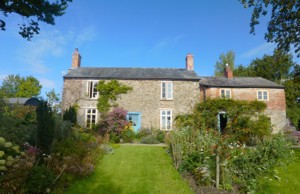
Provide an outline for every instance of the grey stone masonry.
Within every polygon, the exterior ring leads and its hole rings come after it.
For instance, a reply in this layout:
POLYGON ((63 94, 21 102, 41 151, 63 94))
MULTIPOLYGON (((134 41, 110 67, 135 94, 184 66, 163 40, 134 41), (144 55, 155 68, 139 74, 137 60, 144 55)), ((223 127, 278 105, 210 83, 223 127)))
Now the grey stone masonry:
MULTIPOLYGON (((165 80, 117 80, 121 83, 131 86, 134 89, 126 94, 120 95, 117 101, 118 105, 130 112, 139 112, 141 115, 141 128, 160 128, 160 110, 172 110, 172 121, 177 114, 186 113, 190 112, 195 104, 199 101, 200 97, 199 82, 194 80, 180 81, 172 81, 173 89, 173 98, 168 100, 165 99, 161 99, 161 83, 165 80)), ((79 107, 78 112, 78 122, 81 126, 85 124, 85 108, 97 108, 97 98, 93 99, 89 98, 87 92, 87 81, 100 81, 98 80, 92 80, 75 78, 73 79, 65 79, 64 82, 62 109, 64 110, 76 103, 79 107)))

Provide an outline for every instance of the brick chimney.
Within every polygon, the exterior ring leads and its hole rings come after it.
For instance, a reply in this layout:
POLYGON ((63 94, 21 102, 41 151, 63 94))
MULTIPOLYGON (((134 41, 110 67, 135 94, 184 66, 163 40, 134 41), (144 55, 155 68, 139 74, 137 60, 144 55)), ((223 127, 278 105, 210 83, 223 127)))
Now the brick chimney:
POLYGON ((227 62, 226 65, 224 73, 225 77, 227 77, 229 79, 233 78, 233 72, 227 62))
POLYGON ((194 69, 194 62, 193 55, 189 53, 188 55, 187 53, 186 60, 186 69, 189 70, 193 71, 194 69))
POLYGON ((75 49, 72 56, 72 69, 75 69, 80 67, 81 61, 81 56, 78 51, 78 48, 75 48, 75 49))

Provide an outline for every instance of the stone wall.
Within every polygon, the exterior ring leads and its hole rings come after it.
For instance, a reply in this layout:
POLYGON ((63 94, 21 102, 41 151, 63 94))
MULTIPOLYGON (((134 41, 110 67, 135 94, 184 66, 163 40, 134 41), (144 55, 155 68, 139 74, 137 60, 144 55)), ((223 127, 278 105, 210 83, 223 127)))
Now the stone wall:
POLYGON ((284 89, 268 88, 209 88, 205 89, 201 88, 201 93, 200 97, 202 102, 204 100, 204 96, 206 96, 206 99, 213 98, 219 98, 220 96, 220 90, 223 89, 230 89, 231 91, 231 96, 233 99, 240 100, 257 100, 257 91, 260 90, 264 90, 268 91, 269 97, 268 101, 263 101, 266 103, 267 107, 265 113, 270 117, 272 125, 273 125, 273 133, 277 133, 281 131, 286 125, 286 108, 285 93, 284 89))
MULTIPOLYGON (((173 100, 161 100, 161 81, 157 80, 119 80, 120 82, 132 87, 134 89, 126 94, 121 95, 117 101, 118 105, 130 112, 137 112, 141 113, 141 128, 160 128, 160 110, 165 109, 172 110, 172 115, 173 121, 177 114, 186 113, 191 111, 195 103, 199 102, 199 86, 197 81, 173 81, 173 100)), ((88 80, 83 80, 65 79, 64 82, 62 109, 64 110, 75 103, 79 105, 78 117, 78 122, 80 125, 84 125, 84 110, 87 108, 96 108, 97 104, 97 99, 88 99, 86 89, 88 80)))

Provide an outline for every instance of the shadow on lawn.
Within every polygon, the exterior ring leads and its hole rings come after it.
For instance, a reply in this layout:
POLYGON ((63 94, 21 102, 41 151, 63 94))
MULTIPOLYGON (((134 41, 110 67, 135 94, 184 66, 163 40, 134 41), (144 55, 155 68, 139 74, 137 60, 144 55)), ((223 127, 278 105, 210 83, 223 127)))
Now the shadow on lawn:
POLYGON ((92 194, 96 193, 99 194, 103 194, 112 193, 116 194, 121 193, 123 189, 114 182, 113 181, 111 176, 110 176, 106 173, 98 169, 97 172, 96 172, 89 177, 85 179, 77 181, 73 186, 71 186, 67 192, 67 194, 83 193, 88 194, 86 193, 92 194))

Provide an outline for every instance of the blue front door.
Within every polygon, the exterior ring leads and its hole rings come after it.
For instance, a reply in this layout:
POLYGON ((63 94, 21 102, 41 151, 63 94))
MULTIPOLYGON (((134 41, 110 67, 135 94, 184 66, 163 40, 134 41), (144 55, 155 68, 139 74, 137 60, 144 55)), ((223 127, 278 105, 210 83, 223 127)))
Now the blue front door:
POLYGON ((130 123, 131 122, 133 128, 136 133, 140 128, 141 126, 141 113, 135 112, 128 112, 127 115, 127 119, 130 123))

